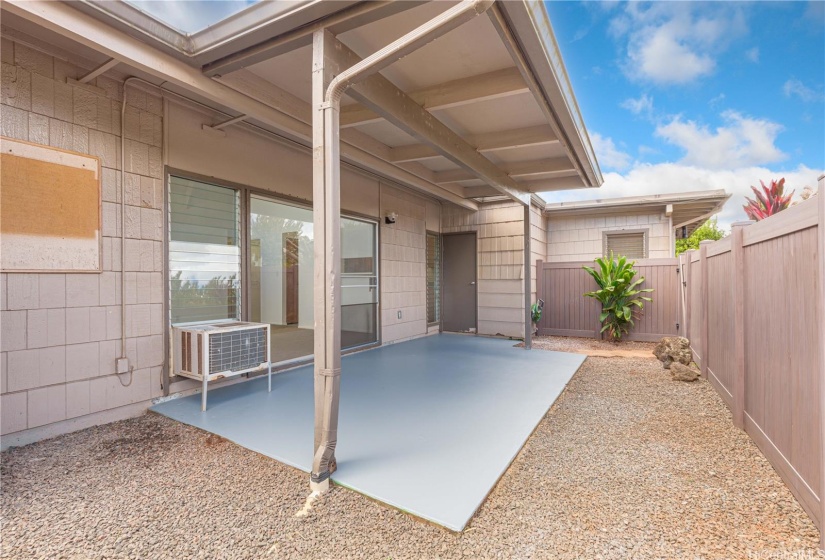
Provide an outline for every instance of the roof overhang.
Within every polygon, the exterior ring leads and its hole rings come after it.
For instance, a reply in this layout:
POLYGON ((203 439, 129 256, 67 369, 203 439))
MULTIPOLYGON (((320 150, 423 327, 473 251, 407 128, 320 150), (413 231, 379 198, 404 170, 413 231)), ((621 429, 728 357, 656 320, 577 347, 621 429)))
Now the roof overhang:
MULTIPOLYGON (((341 159, 435 197, 472 208, 478 200, 500 193, 476 167, 477 158, 455 157, 451 143, 459 153, 478 152, 499 170, 503 182, 515 186, 523 204, 533 192, 598 187, 603 181, 543 3, 517 0, 497 3, 485 14, 407 56, 381 73, 401 96, 415 102, 419 119, 435 119, 453 132, 455 142, 432 144, 420 127, 404 126, 403 119, 388 118, 392 107, 364 108, 352 97, 344 99, 341 159)), ((304 0, 293 2, 261 2, 195 34, 184 35, 122 0, 59 2, 7 0, 2 9, 101 55, 97 68, 105 71, 110 58, 119 62, 118 70, 146 78, 225 113, 227 126, 255 126, 308 146, 311 135, 310 85, 312 32, 324 27, 357 56, 365 57, 456 3, 415 1, 331 2, 304 0)))
POLYGON ((551 203, 544 204, 544 213, 548 216, 570 216, 616 214, 642 213, 654 211, 660 211, 672 218, 673 228, 686 228, 687 235, 709 218, 720 211, 731 195, 722 189, 715 190, 604 199, 551 203))

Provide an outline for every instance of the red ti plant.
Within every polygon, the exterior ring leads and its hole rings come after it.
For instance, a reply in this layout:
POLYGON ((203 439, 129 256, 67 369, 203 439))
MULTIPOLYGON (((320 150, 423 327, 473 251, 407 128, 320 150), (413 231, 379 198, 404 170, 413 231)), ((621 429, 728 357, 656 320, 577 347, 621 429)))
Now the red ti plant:
POLYGON ((783 178, 778 181, 772 180, 770 186, 766 188, 764 182, 760 181, 764 194, 756 188, 752 186, 751 187, 756 196, 756 201, 746 197, 748 204, 743 207, 748 217, 755 221, 759 221, 775 214, 789 207, 794 191, 787 195, 784 195, 784 187, 785 179, 783 178))

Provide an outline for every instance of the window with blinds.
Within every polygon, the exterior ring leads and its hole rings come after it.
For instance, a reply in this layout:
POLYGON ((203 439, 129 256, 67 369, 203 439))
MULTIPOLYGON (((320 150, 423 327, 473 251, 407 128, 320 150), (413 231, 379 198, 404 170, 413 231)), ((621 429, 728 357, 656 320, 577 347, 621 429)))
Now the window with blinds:
POLYGON ((441 273, 441 240, 439 234, 427 233, 426 244, 426 274, 427 292, 426 296, 427 300, 427 323, 436 323, 440 321, 440 295, 441 273))
POLYGON ((171 320, 173 324, 189 322, 239 318, 241 253, 240 248, 240 226, 239 195, 236 190, 182 178, 170 177, 170 225, 169 258, 171 303, 171 320))
POLYGON ((605 233, 605 244, 604 256, 610 256, 611 252, 615 257, 624 256, 628 258, 638 259, 647 258, 647 252, 646 241, 644 232, 618 232, 614 233, 605 233))

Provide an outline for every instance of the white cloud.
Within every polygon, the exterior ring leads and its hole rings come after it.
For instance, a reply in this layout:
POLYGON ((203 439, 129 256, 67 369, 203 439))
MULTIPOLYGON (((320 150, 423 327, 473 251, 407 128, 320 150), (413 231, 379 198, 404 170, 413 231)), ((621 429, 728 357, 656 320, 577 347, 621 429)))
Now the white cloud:
POLYGON ((745 52, 745 55, 748 60, 754 63, 759 63, 760 52, 758 47, 753 47, 745 52))
POLYGON ((628 55, 632 66, 643 76, 659 83, 681 84, 691 82, 701 76, 711 74, 715 68, 715 61, 707 54, 696 54, 680 39, 674 25, 668 24, 653 31, 650 36, 640 41, 629 49, 628 55))
POLYGON ((650 116, 653 110, 653 98, 643 93, 639 99, 631 98, 627 99, 620 104, 621 107, 637 115, 642 114, 650 116))
POLYGON ((797 79, 789 79, 783 86, 783 92, 786 97, 798 96, 803 101, 808 102, 825 100, 825 95, 819 93, 805 85, 804 83, 797 79))
POLYGON ((591 142, 599 162, 604 168, 609 169, 623 170, 630 166, 631 158, 629 154, 618 149, 612 139, 594 132, 590 134, 591 142))
POLYGON ((806 185, 816 186, 818 178, 825 170, 809 168, 803 165, 789 169, 781 169, 758 166, 750 166, 720 170, 675 163, 649 164, 637 163, 625 173, 611 172, 605 173, 603 187, 596 189, 587 189, 542 193, 543 198, 550 202, 609 198, 706 190, 723 189, 733 195, 718 216, 720 224, 727 229, 734 222, 747 219, 742 207, 745 203, 744 196, 752 196, 751 185, 758 186, 761 179, 767 184, 772 179, 786 178, 786 193, 795 190, 794 201, 806 185))
POLYGON ((735 111, 726 111, 721 115, 726 125, 712 130, 693 121, 685 121, 678 115, 671 122, 657 127, 654 133, 667 142, 683 149, 685 154, 680 163, 712 169, 727 169, 772 163, 783 160, 787 157, 774 143, 777 135, 782 129, 781 125, 764 119, 755 119, 746 117, 735 111))
POLYGON ((627 4, 623 13, 611 21, 610 31, 612 35, 627 41, 627 62, 624 66, 629 77, 664 85, 689 83, 714 72, 716 68, 715 56, 722 52, 730 41, 742 34, 746 26, 741 8, 720 3, 709 8, 705 3, 701 7, 702 15, 697 14, 699 8, 692 3, 664 2, 645 4, 632 2, 627 4))

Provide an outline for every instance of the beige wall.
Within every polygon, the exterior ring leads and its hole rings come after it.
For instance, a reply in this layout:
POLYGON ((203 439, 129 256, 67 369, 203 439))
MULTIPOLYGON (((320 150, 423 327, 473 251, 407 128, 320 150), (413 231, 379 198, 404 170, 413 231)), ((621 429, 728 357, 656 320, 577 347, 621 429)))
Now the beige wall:
POLYGON ((442 233, 476 231, 478 246, 478 280, 477 284, 478 304, 478 334, 520 337, 524 336, 524 244, 523 207, 515 202, 496 202, 482 205, 477 213, 454 207, 445 207, 442 220, 442 233))
POLYGON ((395 342, 419 336, 427 332, 426 313, 426 259, 425 250, 426 232, 432 224, 427 223, 428 207, 425 200, 406 191, 381 185, 381 290, 382 304, 381 309, 382 343, 395 342), (393 212, 397 214, 396 224, 384 224, 383 216, 393 212))
MULTIPOLYGON (((0 356, 0 424, 4 447, 140 413, 163 392, 161 385, 164 356, 164 258, 163 235, 164 166, 311 202, 311 160, 309 150, 235 127, 225 128, 225 136, 203 131, 201 125, 215 122, 223 117, 185 103, 169 101, 165 151, 162 97, 130 86, 127 95, 126 132, 126 315, 127 355, 135 368, 133 382, 125 387, 114 373, 116 357, 120 356, 120 258, 120 115, 122 82, 102 76, 81 87, 67 84, 66 77, 77 79, 89 71, 46 53, 2 39, 2 135, 100 156, 103 169, 103 274, 0 274, 2 325, 0 356)), ((389 342, 426 335, 425 232, 440 230, 441 204, 402 188, 381 184, 373 175, 345 166, 342 172, 342 210, 383 221, 383 214, 397 212, 397 224, 380 226, 382 341, 389 342)), ((174 378, 169 391, 177 392, 197 385, 193 381, 174 378)))
POLYGON ((163 189, 161 99, 137 90, 129 92, 126 134, 126 224, 121 224, 120 161, 120 132, 121 84, 103 76, 85 86, 68 85, 65 78, 78 78, 88 71, 40 51, 2 39, 2 135, 97 156, 102 162, 103 236, 103 272, 99 274, 2 274, 2 315, 2 398, 2 432, 5 446, 16 441, 7 435, 59 423, 83 426, 79 419, 97 417, 104 411, 121 408, 161 395, 161 366, 163 362, 163 240, 162 219, 163 189), (127 356, 135 369, 132 377, 114 375, 116 358, 121 354, 121 296, 126 296, 127 356), (121 228, 125 226, 125 273, 121 271, 121 228), (121 295, 121 273, 126 275, 126 293, 121 295))
POLYGON ((536 282, 537 275, 536 264, 537 260, 546 260, 548 245, 548 220, 537 206, 531 205, 531 288, 531 302, 535 303, 536 299, 536 291, 537 287, 536 282))
POLYGON ((635 213, 595 214, 591 216, 558 216, 550 215, 547 224, 547 262, 556 262, 590 260, 602 256, 603 246, 603 232, 648 229, 649 258, 665 258, 673 256, 673 252, 669 218, 662 211, 653 213, 635 213))
MULTIPOLYGON (((170 102, 168 118, 168 166, 174 169, 182 170, 310 202, 312 198, 312 161, 309 149, 286 141, 276 141, 270 137, 238 127, 227 127, 222 134, 202 130, 202 125, 218 122, 226 117, 205 109, 178 102, 170 102)), ((341 203, 343 211, 378 218, 378 179, 346 166, 342 166, 341 203)))

